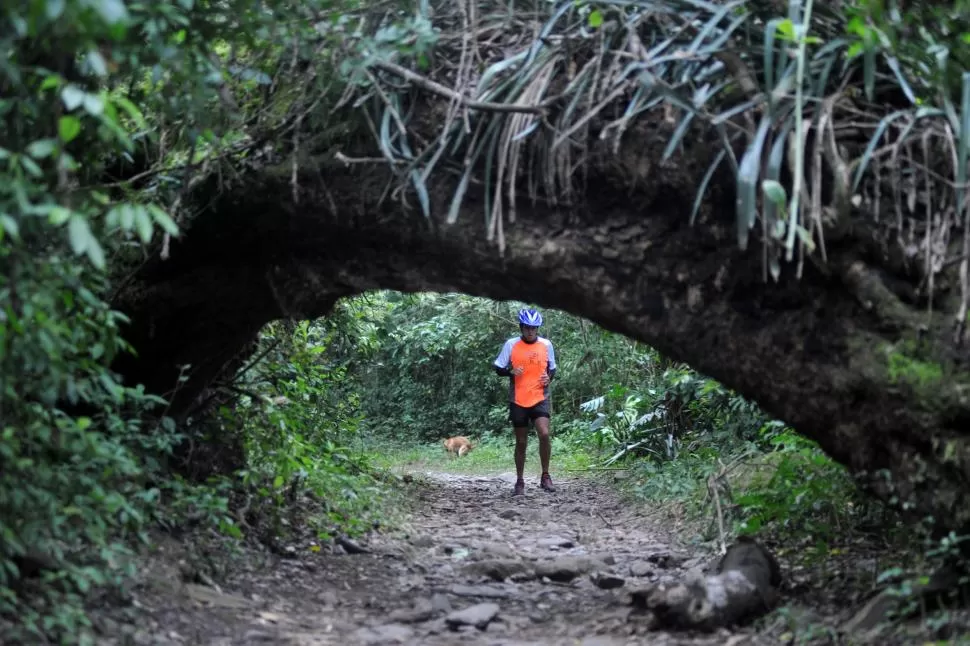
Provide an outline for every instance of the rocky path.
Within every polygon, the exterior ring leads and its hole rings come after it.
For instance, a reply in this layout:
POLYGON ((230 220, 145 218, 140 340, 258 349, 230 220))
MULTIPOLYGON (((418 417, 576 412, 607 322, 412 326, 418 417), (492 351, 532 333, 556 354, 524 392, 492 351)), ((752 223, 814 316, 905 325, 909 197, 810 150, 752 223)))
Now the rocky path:
POLYGON ((146 618, 132 629, 109 625, 102 643, 355 645, 384 644, 558 645, 685 644, 754 644, 758 638, 753 634, 688 635, 647 632, 643 622, 629 616, 629 590, 658 580, 679 577, 689 568, 707 566, 708 559, 680 551, 646 510, 626 508, 610 490, 579 479, 557 481, 558 492, 549 495, 529 480, 526 496, 511 498, 512 474, 486 477, 427 474, 428 483, 416 484, 418 503, 407 533, 378 536, 366 543, 367 553, 312 551, 307 545, 294 548, 294 558, 277 559, 271 566, 231 575, 220 585, 186 581, 175 572, 155 572, 132 596, 146 618))

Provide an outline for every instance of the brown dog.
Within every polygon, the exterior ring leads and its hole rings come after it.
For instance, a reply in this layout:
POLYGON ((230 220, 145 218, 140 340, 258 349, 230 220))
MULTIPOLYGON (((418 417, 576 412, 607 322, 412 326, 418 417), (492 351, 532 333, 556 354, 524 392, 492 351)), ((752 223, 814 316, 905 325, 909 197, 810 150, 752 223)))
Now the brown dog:
POLYGON ((454 436, 443 440, 442 442, 444 449, 450 453, 455 453, 459 458, 471 451, 475 447, 468 438, 464 436, 454 436))

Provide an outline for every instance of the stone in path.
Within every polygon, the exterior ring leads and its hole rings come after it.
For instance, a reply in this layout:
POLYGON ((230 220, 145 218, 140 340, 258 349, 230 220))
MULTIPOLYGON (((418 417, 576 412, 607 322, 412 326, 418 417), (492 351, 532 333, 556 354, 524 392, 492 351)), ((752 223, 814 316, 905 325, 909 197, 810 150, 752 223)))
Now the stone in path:
POLYGON ((547 578, 553 581, 562 582, 568 582, 577 577, 605 565, 597 559, 586 556, 565 556, 550 560, 538 561, 535 566, 535 571, 538 576, 547 578))
POLYGON ((375 627, 364 627, 358 630, 354 635, 355 643, 364 644, 368 646, 376 646, 386 644, 400 644, 409 643, 414 635, 414 631, 409 627, 397 624, 388 624, 375 627))
POLYGON ((490 602, 482 603, 449 613, 445 620, 448 625, 453 629, 466 625, 473 626, 483 631, 498 615, 500 609, 498 605, 490 602))

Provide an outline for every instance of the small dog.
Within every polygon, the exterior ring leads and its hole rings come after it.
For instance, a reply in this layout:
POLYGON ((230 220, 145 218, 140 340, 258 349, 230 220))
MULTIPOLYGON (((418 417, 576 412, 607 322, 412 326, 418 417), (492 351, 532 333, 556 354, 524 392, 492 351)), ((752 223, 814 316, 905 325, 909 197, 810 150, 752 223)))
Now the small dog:
POLYGON ((455 436, 443 440, 442 442, 444 449, 450 453, 455 453, 459 458, 471 451, 475 447, 468 438, 464 436, 455 436))

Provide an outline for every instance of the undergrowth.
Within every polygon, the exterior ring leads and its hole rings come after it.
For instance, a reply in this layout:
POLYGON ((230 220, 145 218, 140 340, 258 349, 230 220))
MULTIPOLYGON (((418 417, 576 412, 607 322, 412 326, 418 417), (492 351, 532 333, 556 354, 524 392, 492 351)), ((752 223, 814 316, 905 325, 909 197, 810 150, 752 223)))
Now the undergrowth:
MULTIPOLYGON (((251 120, 227 109, 227 95, 243 101, 270 78, 259 66, 273 72, 279 59, 269 54, 310 31, 314 3, 265 3, 255 12, 248 3, 131 3, 120 0, 29 0, 0 7, 0 41, 4 55, 0 70, 0 116, 3 120, 0 162, 0 642, 16 644, 93 643, 85 600, 122 586, 132 571, 134 554, 157 528, 205 527, 226 536, 236 532, 232 497, 240 476, 210 481, 178 478, 182 450, 197 439, 188 424, 179 424, 165 400, 122 378, 113 368, 132 350, 124 336, 128 320, 114 305, 121 290, 149 258, 176 245, 186 218, 178 207, 199 167, 207 167, 245 134, 238 130, 251 120)), ((320 458, 307 468, 308 479, 327 500, 332 486, 337 504, 327 503, 327 524, 366 515, 341 490, 362 487, 320 458)), ((251 450, 248 465, 261 473, 250 489, 271 496, 290 483, 285 461, 251 450)))
POLYGON ((715 492, 719 500, 728 539, 741 535, 769 536, 777 542, 799 541, 806 536, 812 537, 816 547, 824 551, 828 545, 852 539, 854 530, 865 532, 875 527, 893 530, 892 515, 861 492, 845 468, 831 460, 816 444, 777 422, 769 422, 761 428, 759 441, 752 446, 721 450, 705 447, 680 455, 677 460, 659 464, 650 462, 631 466, 631 491, 642 499, 654 502, 680 502, 692 518, 705 519, 716 513, 715 492))

